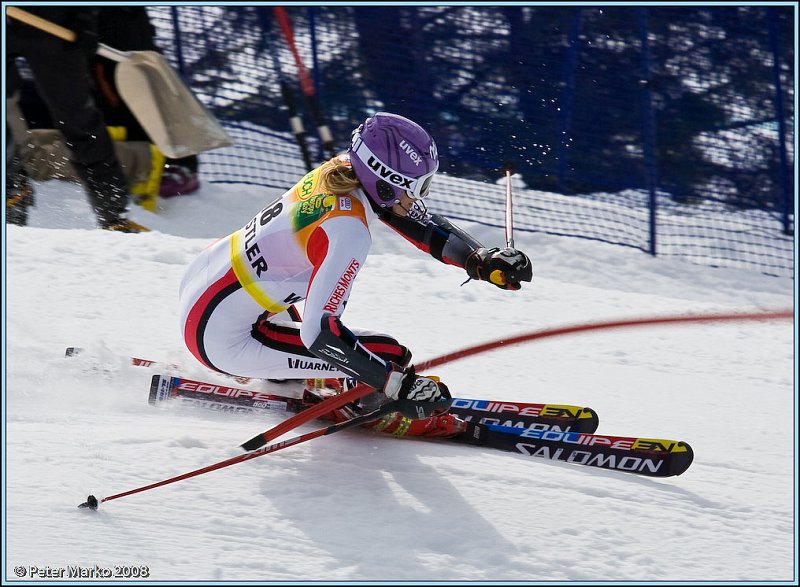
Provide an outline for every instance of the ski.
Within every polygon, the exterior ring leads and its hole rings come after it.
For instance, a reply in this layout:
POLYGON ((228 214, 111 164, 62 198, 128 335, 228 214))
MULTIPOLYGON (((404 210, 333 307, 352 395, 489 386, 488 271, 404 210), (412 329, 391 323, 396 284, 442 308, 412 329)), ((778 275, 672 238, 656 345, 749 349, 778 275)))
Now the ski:
POLYGON ((688 469, 693 460, 693 450, 687 442, 673 440, 633 437, 622 437, 533 427, 525 428, 484 423, 471 426, 466 433, 452 440, 459 442, 488 447, 532 457, 655 477, 666 477, 680 475, 688 469))
MULTIPOLYGON (((693 449, 684 441, 635 437, 624 437, 595 434, 600 420, 592 408, 561 404, 548 404, 462 398, 454 398, 449 411, 468 422, 468 430, 457 437, 433 440, 481 446, 531 457, 655 477, 679 476, 688 469, 693 460, 693 449)), ((230 377, 242 385, 249 383, 258 390, 221 385, 181 377, 156 374, 152 377, 148 402, 154 406, 169 400, 178 400, 182 403, 216 411, 242 413, 260 413, 277 410, 297 414, 321 401, 321 394, 336 394, 333 390, 308 391, 304 380, 280 382, 230 377)), ((158 368, 160 362, 131 357, 132 365, 158 368)), ((67 357, 77 355, 82 349, 70 346, 65 353, 67 357)))
POLYGON ((543 404, 453 398, 449 412, 471 423, 478 424, 490 424, 518 428, 526 428, 532 426, 543 427, 566 431, 593 433, 598 429, 599 419, 597 414, 592 408, 560 404, 543 404))
MULTIPOLYGON (((150 404, 160 399, 179 398, 184 402, 212 410, 242 413, 273 409, 277 409, 297 413, 305 407, 301 399, 306 391, 304 381, 292 381, 281 383, 229 375, 225 375, 239 385, 248 385, 251 389, 241 389, 175 377, 175 381, 171 383, 166 375, 153 375, 150 404), (278 397, 291 393, 292 397, 278 397)), ((565 430, 591 433, 597 430, 599 424, 598 415, 590 408, 567 405, 549 404, 534 404, 504 401, 494 401, 457 398, 453 401, 450 411, 468 422, 487 423, 510 426, 527 426, 533 424, 543 424, 565 430)), ((153 368, 166 367, 172 370, 179 370, 178 365, 167 365, 153 360, 130 357, 131 365, 153 368)), ((78 347, 68 347, 64 356, 72 357, 77 355, 83 350, 78 347)))
MULTIPOLYGON (((301 399, 305 393, 304 381, 292 381, 280 383, 227 375, 239 385, 249 385, 252 389, 242 389, 176 377, 171 378, 164 375, 154 375, 152 380, 150 403, 154 404, 157 400, 179 398, 182 402, 218 411, 245 413, 264 410, 281 410, 296 413, 302 410, 304 405, 301 399), (290 392, 292 397, 283 397, 290 392)), ((469 422, 526 427, 533 424, 545 425, 571 431, 592 433, 597 430, 599 423, 598 415, 590 408, 569 405, 524 403, 455 398, 449 411, 469 422)), ((131 365, 156 368, 162 366, 160 362, 130 356, 131 365)), ((78 355, 82 349, 78 347, 68 347, 64 356, 71 357, 78 355)), ((177 365, 162 365, 176 371, 177 365)))
MULTIPOLYGON (((292 396, 227 386, 184 378, 157 374, 152 377, 148 402, 152 405, 168 400, 179 400, 183 403, 217 411, 244 413, 255 413, 267 410, 276 410, 297 413, 318 402, 320 398, 306 389, 304 381, 291 381, 284 383, 274 383, 271 389, 293 392, 292 396)), ((479 400, 466 398, 454 398, 449 411, 470 423, 481 424, 498 424, 503 426, 528 428, 534 426, 539 428, 579 432, 594 432, 600 423, 597 414, 590 408, 568 405, 479 400)), ((331 390, 316 390, 321 395, 336 393, 331 390)))
MULTIPOLYGON (((302 398, 222 385, 173 376, 155 374, 152 378, 148 400, 149 405, 156 405, 167 400, 178 400, 182 403, 217 411, 241 413, 257 413, 276 410, 296 413, 305 408, 302 398)), ((295 381, 284 384, 272 384, 288 392, 300 390, 301 395, 305 389, 304 381, 295 381)))

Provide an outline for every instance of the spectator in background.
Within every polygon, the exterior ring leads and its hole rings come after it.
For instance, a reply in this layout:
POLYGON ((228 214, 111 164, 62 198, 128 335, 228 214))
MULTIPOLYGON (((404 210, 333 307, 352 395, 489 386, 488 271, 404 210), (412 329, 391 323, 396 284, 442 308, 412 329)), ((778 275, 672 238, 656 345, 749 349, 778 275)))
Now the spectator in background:
MULTIPOLYGON (((38 92, 44 101, 55 126, 65 137, 69 149, 71 162, 86 191, 101 228, 125 232, 140 232, 147 229, 127 218, 127 210, 130 200, 127 188, 127 182, 117 157, 102 114, 93 98, 91 84, 88 74, 88 57, 96 52, 98 42, 97 31, 97 9, 88 7, 58 6, 28 6, 25 10, 74 31, 77 37, 74 43, 64 41, 50 34, 11 18, 7 18, 6 43, 7 99, 18 92, 20 79, 16 71, 15 58, 23 56, 32 72, 38 92)), ((30 197, 6 199, 8 217, 27 218, 27 207, 34 202, 31 193, 30 197), (19 211, 18 206, 26 206, 24 211, 19 211)), ((20 137, 14 136, 13 141, 19 141, 20 137)))
MULTIPOLYGON (((104 6, 98 8, 98 41, 124 51, 160 51, 155 42, 155 30, 144 6, 104 6)), ((108 124, 114 127, 125 127, 127 141, 150 141, 146 132, 118 94, 114 78, 117 62, 96 55, 91 58, 92 71, 96 84, 96 98, 108 124)), ((178 195, 191 194, 199 189, 197 155, 177 159, 166 159, 160 183, 159 195, 166 198, 178 195)))
MULTIPOLYGON (((178 159, 168 159, 150 140, 149 136, 118 93, 115 81, 116 62, 96 55, 89 56, 89 70, 95 100, 103 115, 112 138, 117 156, 127 180, 128 191, 136 203, 151 211, 156 211, 158 196, 166 198, 194 193, 199 189, 198 160, 196 155, 178 159)), ((57 179, 68 181, 80 181, 79 175, 70 163, 66 142, 60 132, 56 130, 45 105, 32 84, 23 82, 20 108, 31 128, 23 127, 26 139, 21 141, 20 158, 29 178, 38 181, 57 179)), ((158 51, 155 41, 155 31, 144 7, 107 6, 96 9, 98 41, 126 51, 158 51)), ((9 108, 17 106, 9 102, 9 108)))

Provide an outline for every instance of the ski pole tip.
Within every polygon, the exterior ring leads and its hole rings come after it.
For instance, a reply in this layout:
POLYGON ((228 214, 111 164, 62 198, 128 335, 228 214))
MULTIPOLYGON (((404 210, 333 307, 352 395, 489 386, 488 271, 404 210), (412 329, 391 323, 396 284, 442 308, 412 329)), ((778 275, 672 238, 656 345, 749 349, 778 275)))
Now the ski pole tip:
POLYGON ((77 507, 82 508, 88 508, 92 510, 97 510, 99 503, 96 497, 92 495, 89 495, 86 502, 82 503, 77 507))

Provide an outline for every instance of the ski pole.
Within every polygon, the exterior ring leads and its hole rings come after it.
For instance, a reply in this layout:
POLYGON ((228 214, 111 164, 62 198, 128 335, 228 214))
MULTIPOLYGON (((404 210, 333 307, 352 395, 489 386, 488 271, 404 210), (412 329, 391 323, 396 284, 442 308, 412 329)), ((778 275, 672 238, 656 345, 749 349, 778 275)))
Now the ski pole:
POLYGON ((347 403, 352 402, 374 391, 374 389, 364 384, 358 384, 353 388, 341 394, 330 397, 284 421, 270 429, 253 437, 240 446, 247 451, 253 451, 261 448, 268 442, 309 421, 333 410, 347 403))
MULTIPOLYGON (((326 435, 331 434, 369 422, 394 411, 404 411, 405 407, 399 401, 393 401, 385 404, 372 412, 304 434, 260 448, 260 449, 242 454, 199 469, 144 486, 105 497, 99 500, 93 495, 89 495, 85 503, 81 503, 78 507, 96 510, 99 504, 159 487, 194 477, 264 455, 326 435)), ((325 405, 326 411, 329 405, 324 401, 306 411, 325 405)))
POLYGON ((505 222, 506 242, 507 248, 514 248, 513 227, 513 217, 512 194, 511 177, 513 173, 513 169, 510 162, 506 162, 504 169, 506 180, 505 222))

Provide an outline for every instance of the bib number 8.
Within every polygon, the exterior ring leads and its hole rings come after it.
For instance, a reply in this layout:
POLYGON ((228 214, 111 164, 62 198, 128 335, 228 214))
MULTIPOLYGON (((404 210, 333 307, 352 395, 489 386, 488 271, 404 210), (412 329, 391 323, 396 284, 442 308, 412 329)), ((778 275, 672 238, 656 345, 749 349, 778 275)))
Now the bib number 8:
POLYGON ((277 217, 283 210, 283 204, 279 201, 270 205, 263 210, 260 215, 259 221, 261 226, 263 226, 270 222, 273 218, 277 217))

